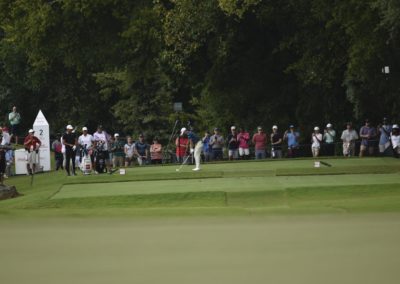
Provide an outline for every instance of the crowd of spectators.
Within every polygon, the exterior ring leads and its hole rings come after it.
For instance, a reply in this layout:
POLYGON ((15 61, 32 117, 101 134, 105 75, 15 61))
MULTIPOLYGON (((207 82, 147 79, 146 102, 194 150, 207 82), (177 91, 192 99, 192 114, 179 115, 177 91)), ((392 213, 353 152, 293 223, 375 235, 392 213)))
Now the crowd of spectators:
MULTIPOLYGON (((253 135, 246 128, 237 128, 232 125, 225 136, 220 128, 214 128, 212 133, 205 131, 201 138, 203 145, 201 157, 204 162, 227 160, 270 159, 292 158, 312 155, 313 157, 342 155, 346 157, 380 155, 399 157, 400 153, 400 143, 399 126, 395 124, 391 125, 385 117, 380 125, 373 127, 368 119, 359 130, 354 129, 352 123, 347 123, 345 128, 339 136, 330 122, 322 130, 317 126, 313 127, 311 135, 303 137, 300 131, 293 125, 289 125, 287 130, 281 131, 277 125, 273 125, 270 132, 259 125, 253 135)), ((120 137, 119 133, 109 134, 100 124, 93 134, 89 134, 88 128, 77 129, 68 124, 64 133, 59 135, 52 143, 51 148, 54 152, 56 170, 65 169, 67 175, 76 175, 75 169, 80 167, 85 159, 89 162, 94 172, 111 172, 117 168, 152 164, 193 162, 193 158, 190 152, 186 128, 182 128, 171 141, 162 144, 157 136, 150 140, 142 134, 136 136, 120 137)), ((13 137, 17 144, 20 117, 15 106, 9 116, 9 122, 12 128, 11 135, 7 126, 2 128, 1 145, 11 145, 13 137)), ((13 162, 13 152, 1 147, 0 152, 0 169, 6 178, 11 173, 11 166, 13 162)), ((29 153, 37 151, 34 147, 41 147, 38 143, 31 145, 34 135, 31 129, 24 141, 24 146, 29 153)), ((28 174, 33 170, 28 168, 28 174)))

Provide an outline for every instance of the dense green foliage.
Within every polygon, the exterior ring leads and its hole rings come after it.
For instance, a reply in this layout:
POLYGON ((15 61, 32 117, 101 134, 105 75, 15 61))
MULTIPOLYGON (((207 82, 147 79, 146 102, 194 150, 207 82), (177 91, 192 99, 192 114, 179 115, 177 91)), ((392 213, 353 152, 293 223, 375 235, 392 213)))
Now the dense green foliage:
POLYGON ((302 130, 309 131, 314 124, 322 125, 329 121, 339 128, 347 120, 359 121, 368 117, 378 123, 383 116, 388 116, 394 121, 399 120, 400 12, 400 3, 394 0, 342 0, 334 1, 312 0, 284 0, 280 1, 260 0, 157 0, 153 1, 135 0, 53 0, 0 0, 0 108, 2 119, 14 104, 19 107, 26 128, 30 125, 39 108, 43 110, 54 130, 68 123, 93 127, 100 122, 109 128, 128 133, 141 131, 166 137, 176 119, 190 120, 200 129, 218 126, 224 129, 233 123, 251 129, 260 124, 269 128, 274 122, 284 127, 289 123, 302 125, 302 130), (172 106, 175 101, 183 102, 185 113, 175 114, 172 106), (390 66, 391 73, 386 75, 381 72, 383 66, 390 66))

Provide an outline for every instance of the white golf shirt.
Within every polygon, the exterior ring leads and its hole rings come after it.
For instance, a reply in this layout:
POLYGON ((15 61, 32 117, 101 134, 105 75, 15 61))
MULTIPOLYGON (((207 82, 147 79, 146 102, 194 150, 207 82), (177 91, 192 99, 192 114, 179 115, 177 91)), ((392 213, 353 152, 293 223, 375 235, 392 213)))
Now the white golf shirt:
POLYGON ((320 142, 318 141, 322 141, 322 134, 320 133, 316 134, 315 133, 312 137, 312 148, 320 148, 320 142))
POLYGON ((79 136, 78 140, 79 146, 80 144, 83 148, 86 144, 86 148, 88 149, 92 148, 94 139, 92 135, 90 134, 85 134, 87 135, 81 134, 83 135, 79 136))
POLYGON ((396 147, 400 147, 400 135, 395 136, 395 135, 392 134, 391 137, 392 145, 394 150, 396 147))
POLYGON ((106 151, 108 151, 109 147, 108 146, 108 134, 104 131, 100 132, 102 133, 96 132, 94 133, 93 138, 94 136, 94 141, 100 142, 98 141, 100 141, 104 143, 104 148, 102 148, 106 151))

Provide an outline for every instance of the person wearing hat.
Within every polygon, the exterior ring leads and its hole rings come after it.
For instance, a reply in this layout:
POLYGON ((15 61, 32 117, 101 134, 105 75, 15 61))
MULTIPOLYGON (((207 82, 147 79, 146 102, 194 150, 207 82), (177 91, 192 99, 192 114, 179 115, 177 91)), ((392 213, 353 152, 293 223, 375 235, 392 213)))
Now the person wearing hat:
POLYGON ((115 133, 114 136, 114 141, 111 146, 111 151, 113 154, 113 166, 114 168, 123 167, 124 165, 124 155, 125 157, 124 148, 124 144, 119 138, 119 133, 115 133))
POLYGON ((341 139, 343 142, 343 154, 345 157, 349 157, 354 156, 355 152, 355 141, 359 138, 357 132, 352 128, 352 124, 353 123, 349 122, 346 125, 346 129, 342 132, 341 139))
POLYGON ((176 148, 176 162, 179 163, 183 163, 188 155, 188 147, 189 141, 186 134, 186 129, 184 126, 180 131, 180 135, 176 138, 175 142, 176 148))
POLYGON ((275 125, 273 125, 272 129, 272 133, 270 137, 271 145, 271 158, 282 158, 282 147, 283 139, 282 135, 278 132, 278 127, 275 125))
POLYGON ((335 154, 335 144, 336 131, 332 128, 332 124, 330 123, 329 122, 326 126, 326 128, 324 131, 323 140, 324 142, 325 154, 329 156, 334 156, 335 154))
POLYGON ((392 144, 394 157, 399 158, 400 154, 400 130, 398 125, 396 124, 395 123, 392 127, 391 138, 391 142, 392 144))
POLYGON ((263 130, 261 126, 258 126, 257 129, 257 133, 254 134, 252 140, 252 141, 255 146, 255 159, 265 159, 266 157, 266 147, 267 137, 263 130))
POLYGON ((75 164, 76 150, 78 142, 77 139, 76 134, 72 132, 74 130, 73 129, 72 125, 67 125, 66 130, 66 132, 62 137, 63 144, 65 145, 65 168, 68 176, 69 176, 71 175, 70 170, 70 166, 72 160, 72 175, 74 176, 76 175, 75 170, 75 164))
POLYGON ((237 139, 237 135, 236 128, 235 126, 231 126, 231 133, 227 136, 228 146, 228 154, 229 160, 238 159, 239 155, 238 154, 238 149, 239 143, 237 139))
POLYGON ((142 134, 139 135, 139 140, 135 143, 134 152, 134 153, 137 158, 138 164, 141 166, 148 163, 149 153, 149 146, 145 141, 144 135, 142 134))
POLYGON ((90 134, 88 132, 88 128, 83 126, 82 131, 82 135, 79 136, 78 141, 81 150, 80 153, 80 161, 82 161, 82 159, 85 155, 86 154, 90 157, 92 165, 92 168, 94 168, 94 153, 93 149, 94 143, 94 137, 90 134))
POLYGON ((24 147, 27 152, 27 171, 28 175, 33 175, 36 171, 37 155, 42 142, 35 136, 34 135, 34 130, 30 129, 27 136, 25 137, 24 142, 24 147))
POLYGON ((209 146, 210 145, 212 149, 212 156, 213 160, 222 160, 223 158, 223 154, 224 138, 220 133, 218 128, 214 128, 214 136, 213 134, 210 138, 209 146))
POLYGON ((240 131, 237 137, 237 139, 239 143, 239 155, 241 159, 248 159, 250 154, 249 147, 250 135, 246 129, 242 128, 240 128, 240 131))
POLYGON ((314 126, 314 131, 311 136, 311 144, 312 142, 311 148, 313 157, 317 157, 319 156, 321 144, 323 137, 321 133, 318 131, 320 130, 318 126, 314 126))
POLYGON ((289 128, 290 129, 286 131, 284 135, 284 140, 287 140, 288 146, 288 156, 289 158, 293 158, 297 156, 298 154, 299 145, 299 141, 300 133, 296 131, 294 125, 290 125, 289 128))
POLYGON ((380 155, 391 155, 392 147, 390 147, 391 145, 391 141, 390 134, 392 131, 392 126, 388 123, 388 119, 387 118, 383 118, 383 120, 382 124, 378 126, 379 138, 379 151, 380 155))
POLYGON ((191 130, 190 131, 186 130, 185 129, 185 134, 186 134, 189 140, 190 153, 193 154, 195 162, 196 167, 191 170, 195 171, 200 171, 201 154, 203 146, 203 143, 199 136, 191 130))
POLYGON ((368 119, 365 120, 365 124, 360 130, 359 135, 361 139, 361 143, 359 157, 364 157, 368 149, 368 151, 369 155, 373 155, 374 152, 375 140, 377 138, 377 134, 375 128, 371 127, 370 123, 368 119))

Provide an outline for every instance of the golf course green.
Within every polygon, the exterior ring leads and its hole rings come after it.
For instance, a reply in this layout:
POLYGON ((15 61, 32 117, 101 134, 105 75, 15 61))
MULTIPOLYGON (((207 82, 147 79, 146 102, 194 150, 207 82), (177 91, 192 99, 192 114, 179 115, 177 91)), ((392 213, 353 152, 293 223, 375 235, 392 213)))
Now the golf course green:
POLYGON ((241 283, 246 282, 254 283, 398 283, 397 268, 400 258, 400 161, 390 158, 340 159, 322 159, 329 165, 315 168, 313 159, 277 160, 205 164, 200 172, 191 172, 191 166, 185 166, 177 173, 175 165, 127 168, 126 174, 66 177, 63 171, 35 175, 32 186, 30 177, 22 176, 9 179, 5 183, 15 185, 22 195, 17 198, 0 201, 0 261, 2 283, 241 283))

